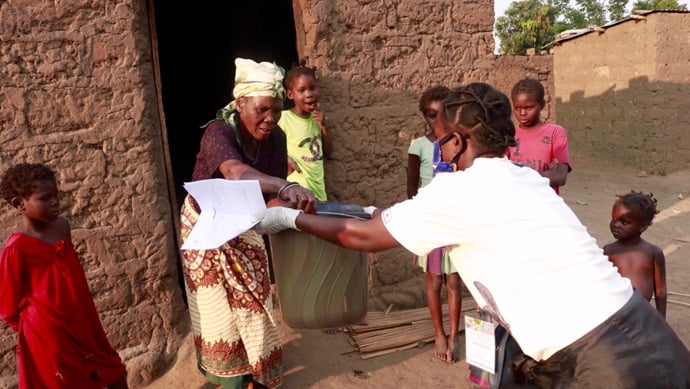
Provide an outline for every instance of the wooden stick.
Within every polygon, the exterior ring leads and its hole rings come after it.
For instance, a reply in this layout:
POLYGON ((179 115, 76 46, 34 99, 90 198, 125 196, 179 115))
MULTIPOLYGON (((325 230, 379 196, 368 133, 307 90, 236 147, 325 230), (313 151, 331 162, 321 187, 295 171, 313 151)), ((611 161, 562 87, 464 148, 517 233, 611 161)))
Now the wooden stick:
MULTIPOLYGON (((427 307, 423 307, 415 309, 389 312, 369 312, 365 317, 361 323, 353 324, 347 328, 352 332, 370 331, 390 327, 392 327, 412 322, 429 318, 429 311, 427 307)), ((476 302, 470 297, 463 299, 462 304, 463 308, 460 312, 467 312, 475 310, 476 306, 476 302)), ((442 311, 444 315, 448 313, 447 303, 442 306, 442 311)))
POLYGON ((419 343, 412 343, 410 344, 394 348, 382 350, 370 353, 362 354, 360 358, 365 360, 395 352, 410 349, 418 346, 419 343))
POLYGON ((667 300, 668 304, 669 303, 680 305, 686 306, 690 307, 690 303, 688 303, 672 300, 667 300))
MULTIPOLYGON (((367 353, 401 346, 407 344, 423 341, 434 340, 434 335, 433 326, 430 321, 425 322, 412 325, 362 333, 352 333, 351 336, 360 352, 367 353)), ((449 332, 450 324, 449 317, 444 317, 444 329, 449 332)), ((464 328, 458 327, 458 333, 464 332, 464 328)))
POLYGON ((686 297, 690 297, 690 294, 687 294, 675 292, 667 291, 667 294, 672 295, 674 295, 686 297))
MULTIPOLYGON (((420 345, 434 340, 434 331, 428 308, 423 307, 416 309, 387 312, 369 312, 361 323, 348 326, 352 344, 362 355, 363 360, 420 345)), ((470 298, 465 298, 463 304, 462 315, 468 315, 476 310, 476 302, 470 298)), ((446 303, 442 307, 444 328, 448 333, 450 326, 450 320, 446 303)), ((459 326, 458 332, 464 332, 464 326, 459 326)), ((352 353, 348 350, 347 354, 352 353)))

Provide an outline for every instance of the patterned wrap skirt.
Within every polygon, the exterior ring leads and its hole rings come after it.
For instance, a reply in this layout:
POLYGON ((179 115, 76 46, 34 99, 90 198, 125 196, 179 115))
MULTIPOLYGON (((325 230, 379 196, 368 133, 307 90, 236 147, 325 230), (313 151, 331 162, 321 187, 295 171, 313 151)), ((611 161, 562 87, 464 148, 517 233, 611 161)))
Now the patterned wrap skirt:
POLYGON ((436 275, 451 274, 457 272, 453 264, 447 251, 442 247, 433 250, 424 256, 413 256, 413 265, 416 265, 420 267, 426 272, 432 273, 436 275))
MULTIPOLYGON (((278 387, 282 382, 282 347, 279 330, 274 320, 266 249, 262 237, 253 230, 249 230, 216 249, 208 250, 181 250, 182 266, 198 364, 202 370, 218 377, 231 377, 251 374, 254 381, 269 387, 278 387)), ((199 218, 198 206, 193 198, 187 196, 181 209, 181 240, 183 244, 199 218)))

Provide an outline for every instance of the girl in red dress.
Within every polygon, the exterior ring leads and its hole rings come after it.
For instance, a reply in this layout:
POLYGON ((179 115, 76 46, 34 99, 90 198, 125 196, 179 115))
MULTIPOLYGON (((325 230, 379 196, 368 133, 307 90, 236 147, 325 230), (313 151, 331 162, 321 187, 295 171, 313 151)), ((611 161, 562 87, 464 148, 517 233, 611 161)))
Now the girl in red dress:
POLYGON ((54 172, 42 164, 20 164, 8 169, 0 186, 3 197, 22 215, 23 222, 20 228, 9 237, 0 257, 0 318, 17 333, 17 362, 20 388, 127 388, 125 367, 118 354, 109 343, 101 323, 83 270, 72 243, 69 221, 59 215, 58 191, 54 172))

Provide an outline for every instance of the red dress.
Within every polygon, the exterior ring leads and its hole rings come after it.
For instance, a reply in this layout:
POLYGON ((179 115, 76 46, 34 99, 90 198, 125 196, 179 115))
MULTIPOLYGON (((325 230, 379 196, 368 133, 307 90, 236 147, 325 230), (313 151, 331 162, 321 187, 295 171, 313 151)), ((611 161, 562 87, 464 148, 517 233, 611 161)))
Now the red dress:
POLYGON ((73 246, 62 241, 53 245, 15 231, 9 238, 0 256, 0 318, 18 333, 17 357, 20 388, 102 388, 113 383, 125 374, 125 367, 117 353, 109 343, 100 321, 82 268, 73 246))

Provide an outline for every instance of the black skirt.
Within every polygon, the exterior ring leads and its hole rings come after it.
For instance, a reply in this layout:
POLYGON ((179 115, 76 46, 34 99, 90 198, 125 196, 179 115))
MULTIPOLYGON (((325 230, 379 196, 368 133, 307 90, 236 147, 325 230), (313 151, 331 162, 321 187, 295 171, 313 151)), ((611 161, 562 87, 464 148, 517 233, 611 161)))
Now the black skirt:
POLYGON ((635 290, 632 298, 618 311, 604 322, 576 341, 558 352, 546 360, 538 362, 525 355, 515 356, 511 363, 511 371, 515 382, 543 388, 644 388, 685 389, 690 387, 690 355, 687 348, 653 306, 635 290))

